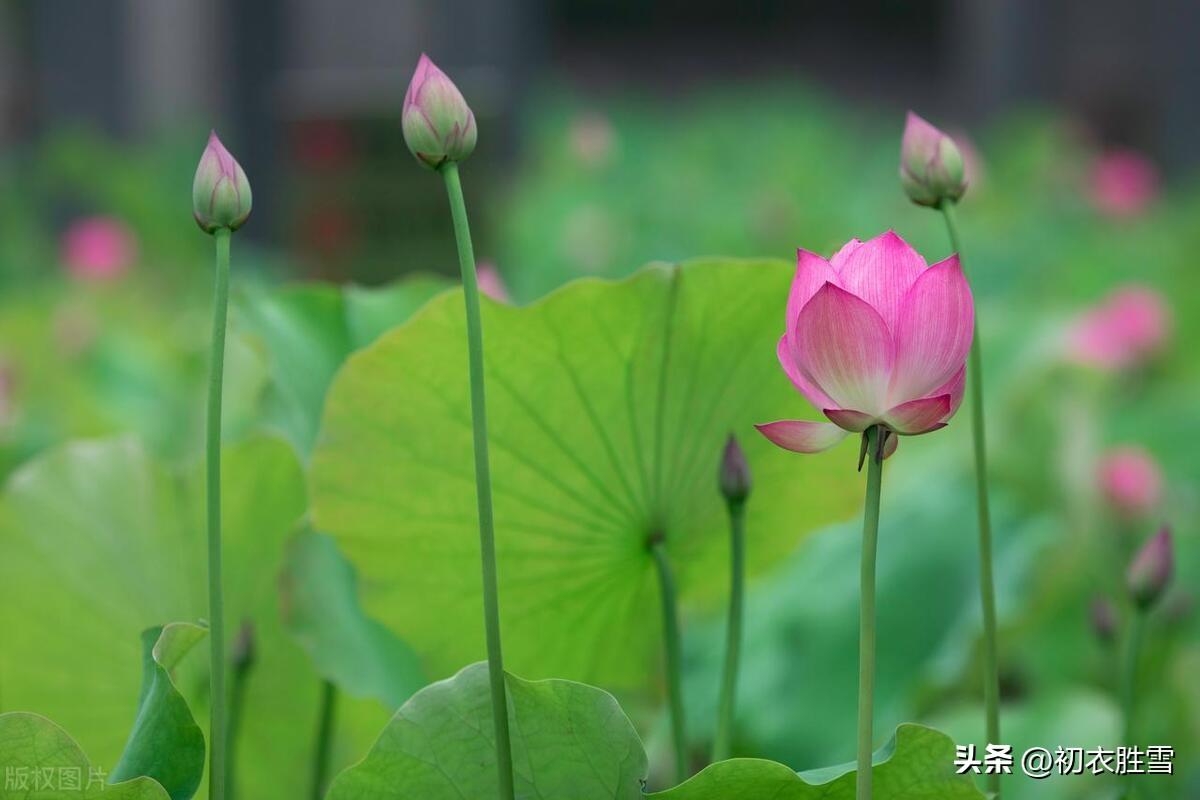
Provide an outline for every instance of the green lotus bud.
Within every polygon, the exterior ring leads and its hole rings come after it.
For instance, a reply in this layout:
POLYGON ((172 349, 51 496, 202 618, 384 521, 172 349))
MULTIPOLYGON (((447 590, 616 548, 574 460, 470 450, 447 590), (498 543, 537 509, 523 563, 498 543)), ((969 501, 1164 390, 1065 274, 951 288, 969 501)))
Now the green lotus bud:
POLYGON ((250 186, 242 168, 220 141, 213 130, 199 162, 193 185, 193 214, 200 228, 210 234, 219 229, 237 230, 247 219, 251 211, 252 198, 250 186))
POLYGON ((477 138, 477 130, 473 113, 456 86, 426 55, 422 54, 406 94, 402 114, 402 127, 406 143, 418 160, 433 169, 437 169, 447 161, 457 162, 467 158, 474 150, 477 138))
POLYGON ((950 137, 911 111, 907 115, 901 150, 900 177, 904 190, 912 201, 920 205, 936 207, 944 200, 958 201, 966 190, 966 184, 963 158, 957 146, 950 137))

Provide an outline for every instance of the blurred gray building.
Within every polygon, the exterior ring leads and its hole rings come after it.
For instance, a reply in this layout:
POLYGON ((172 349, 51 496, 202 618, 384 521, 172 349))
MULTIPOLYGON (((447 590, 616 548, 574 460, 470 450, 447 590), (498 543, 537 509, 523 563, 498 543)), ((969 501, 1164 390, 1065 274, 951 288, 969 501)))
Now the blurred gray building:
MULTIPOLYGON (((815 0, 468 0, 254 0, 0 0, 0 142, 27 141, 56 126, 85 124, 132 141, 180 127, 215 124, 231 138, 244 162, 254 164, 256 197, 270 198, 279 188, 287 126, 309 119, 397 119, 406 83, 419 51, 428 51, 457 78, 490 131, 485 158, 500 164, 516 149, 508 132, 527 90, 542 79, 599 93, 628 84, 668 94, 693 83, 735 77, 791 77, 821 83, 840 95, 893 109, 914 105, 958 126, 1024 103, 1053 103, 1089 123, 1104 143, 1136 146, 1174 167, 1195 165, 1200 73, 1200 3, 1191 0, 872 0, 832 3, 815 0)), ((263 203, 257 231, 270 230, 272 203, 263 203)))

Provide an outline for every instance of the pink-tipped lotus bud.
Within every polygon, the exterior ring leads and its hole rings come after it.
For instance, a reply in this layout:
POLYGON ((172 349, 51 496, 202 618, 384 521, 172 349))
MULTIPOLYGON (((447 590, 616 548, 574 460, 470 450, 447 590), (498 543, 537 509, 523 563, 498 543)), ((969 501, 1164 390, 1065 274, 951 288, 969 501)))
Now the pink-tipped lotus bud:
POLYGON ((252 198, 250 185, 242 168, 220 141, 213 130, 199 162, 193 185, 193 206, 194 216, 201 229, 210 234, 219 229, 237 230, 247 219, 251 211, 252 198))
POLYGON ((1143 517, 1155 511, 1161 501, 1163 479, 1158 465, 1146 451, 1136 447, 1121 447, 1111 451, 1102 459, 1098 473, 1098 479, 1100 490, 1111 507, 1121 518, 1134 519, 1143 517))
POLYGON ((1111 601, 1103 597, 1096 597, 1090 607, 1090 620, 1092 629, 1099 641, 1106 644, 1112 643, 1115 639, 1118 625, 1116 611, 1111 601))
POLYGON ((718 484, 722 495, 729 502, 744 502, 749 495, 752 487, 751 473, 743 451, 732 433, 728 438, 724 449, 718 475, 718 484))
POLYGON ((438 169, 443 163, 461 161, 472 153, 476 145, 477 131, 474 115, 457 87, 426 55, 422 54, 406 93, 402 114, 402 129, 408 147, 419 161, 433 169, 438 169))
POLYGON ((945 200, 957 201, 964 194, 966 187, 963 158, 957 146, 950 137, 911 111, 907 115, 901 148, 900 177, 904 190, 913 202, 922 205, 935 207, 945 200))
POLYGON ((1126 584, 1132 598, 1140 610, 1148 610, 1160 599, 1170 581, 1173 570, 1173 546, 1169 528, 1164 526, 1155 536, 1145 543, 1130 565, 1126 575, 1126 584))

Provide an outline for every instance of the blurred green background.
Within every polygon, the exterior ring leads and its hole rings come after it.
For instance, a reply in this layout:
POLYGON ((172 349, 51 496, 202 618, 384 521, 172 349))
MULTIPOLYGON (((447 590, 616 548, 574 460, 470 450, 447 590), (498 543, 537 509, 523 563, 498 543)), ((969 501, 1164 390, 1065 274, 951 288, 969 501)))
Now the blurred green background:
MULTIPOLYGON (((442 43, 464 63, 462 86, 481 117, 481 152, 463 170, 480 253, 510 303, 528 304, 577 277, 624 278, 646 263, 709 255, 790 258, 797 246, 827 254, 848 239, 895 229, 932 262, 949 253, 939 216, 906 202, 895 174, 904 107, 923 102, 966 151, 970 186, 959 215, 984 343, 997 543, 1005 739, 1018 748, 1112 744, 1121 731, 1116 682, 1125 610, 1116 577, 1134 545, 1165 523, 1173 527, 1179 562, 1171 593, 1153 615, 1140 683, 1142 743, 1175 746, 1175 777, 1141 779, 1139 798, 1200 797, 1200 624, 1193 606, 1200 573, 1200 472, 1196 465, 1200 426, 1200 181, 1175 143, 1181 121, 1155 110, 1176 92, 1172 79, 1141 74, 1145 109, 1123 88, 1079 106, 1035 93, 979 111, 921 80, 961 55, 893 73, 925 19, 942 19, 941 37, 992 23, 958 19, 940 5, 920 6, 914 21, 892 3, 867 4, 866 43, 901 38, 893 55, 867 57, 849 91, 825 69, 757 62, 742 75, 694 66, 684 78, 614 61, 643 41, 670 40, 657 58, 721 41, 721 16, 668 36, 670 14, 650 13, 639 30, 624 15, 583 4, 516 11, 517 21, 543 20, 480 55, 437 13, 417 4, 410 13, 440 35, 404 34, 411 59, 373 67, 385 80, 301 80, 229 89, 228 114, 197 108, 132 135, 103 110, 74 114, 50 77, 19 97, 51 97, 42 112, 6 125, 0 157, 0 470, 9 484, 0 514, 0 556, 20 525, 25 539, 72 523, 26 510, 30 482, 87 517, 91 493, 86 475, 56 484, 55 471, 78 441, 124 437, 162 474, 187 474, 200 453, 211 267, 210 241, 190 221, 188 183, 212 120, 230 123, 227 141, 255 184, 256 211, 236 244, 224 438, 256 458, 279 457, 261 437, 281 437, 302 469, 316 439, 325 390, 345 358, 455 282, 454 249, 439 186, 404 150, 395 103, 416 49, 442 43), (1122 327, 1099 311, 1130 285, 1153 293, 1159 331, 1129 358, 1094 358, 1080 344, 1097 325, 1122 327), (1105 454, 1119 445, 1142 448, 1161 472, 1161 491, 1133 514, 1110 501, 1099 478, 1105 454), (1119 619, 1115 640, 1095 630, 1093 604, 1109 598, 1119 619), (529 39, 545 47, 529 63, 511 55, 529 39), (267 95, 288 106, 289 115, 262 110, 267 95), (310 110, 293 96, 325 98, 310 110)), ((969 445, 961 419, 947 433, 905 442, 887 482, 880 557, 879 736, 903 720, 927 721, 963 742, 982 739, 974 514, 969 445)), ((736 750, 804 769, 852 759, 858 522, 850 517, 811 536, 751 588, 736 750)), ((710 736, 723 632, 719 607, 703 603, 686 611, 688 722, 699 754, 710 736)), ((4 677, 38 664, 38 654, 16 648, 38 638, 0 632, 0 711, 25 709, 30 696, 68 710, 89 663, 58 663, 41 693, 9 690, 4 677)), ((57 12, 4 5, 9 76, 41 73, 65 34, 45 32, 57 12)), ((365 698, 347 712, 337 765, 355 761, 386 718, 387 704, 365 698)), ((1093 798, 1114 784, 1086 778, 1009 781, 1011 798, 1093 798)), ((657 764, 665 758, 666 725, 654 700, 638 695, 626 700, 657 764)), ((767 6, 764 27, 732 27, 728 40, 743 52, 777 20, 799 25, 803 12, 767 6)), ((82 595, 104 591, 110 579, 81 569, 47 578, 82 595)), ((281 547, 263 560, 258 614, 270 615, 281 547)), ((96 727, 67 726, 98 757, 124 735, 96 727)), ((285 771, 303 744, 264 750, 255 770, 285 771)), ((8 617, 9 626, 50 624, 68 639, 86 619, 8 617)), ((258 68, 239 32, 230 57, 238 75, 258 68)), ((1057 92, 1070 90, 1075 60, 1047 66, 1057 92)), ((1067 49, 1085 54, 1107 41, 1093 32, 1067 49)), ((820 27, 852 41, 836 13, 820 27)), ((295 680, 317 694, 319 665, 295 680)), ((112 694, 136 685, 136 666, 112 694)), ((113 37, 154 37, 136 26, 113 37)), ((304 510, 300 478, 289 501, 304 510)), ((264 720, 286 700, 263 701, 264 720)), ((119 466, 100 460, 97 481, 119 466)))

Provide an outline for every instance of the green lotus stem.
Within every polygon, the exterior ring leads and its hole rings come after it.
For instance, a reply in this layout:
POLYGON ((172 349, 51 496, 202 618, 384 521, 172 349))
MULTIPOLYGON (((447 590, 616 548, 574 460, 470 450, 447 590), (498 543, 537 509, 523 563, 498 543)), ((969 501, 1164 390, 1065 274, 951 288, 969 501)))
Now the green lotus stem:
POLYGON ((677 596, 673 574, 661 534, 655 534, 651 543, 651 552, 654 558, 660 586, 666 673, 676 781, 681 782, 687 778, 686 737, 685 713, 682 692, 681 653, 681 637, 678 616, 677 596))
POLYGON ((497 574, 488 447, 484 375, 482 329, 476 267, 464 198, 456 161, 447 161, 438 168, 444 179, 450 205, 461 270, 465 302, 477 501, 481 552, 486 638, 500 795, 503 800, 514 800, 515 794, 501 641, 497 574))
POLYGON ((745 551, 744 534, 745 500, 729 500, 727 504, 730 521, 731 561, 731 584, 728 614, 724 672, 718 708, 718 722, 711 761, 716 762, 729 758, 730 754, 741 646, 744 598, 744 569, 745 551))
MULTIPOLYGON (((1122 739, 1119 745, 1129 747, 1135 746, 1136 704, 1138 669, 1144 635, 1146 615, 1143 610, 1135 606, 1130 621, 1127 636, 1124 666, 1122 676, 1121 700, 1124 726, 1122 739)), ((1129 775, 1126 779, 1126 787, 1122 795, 1126 800, 1133 796, 1134 786, 1129 775)))
MULTIPOLYGON (((983 627, 984 695, 986 714, 986 734, 988 743, 1000 743, 998 650, 989 496, 983 397, 982 357, 977 312, 975 330, 970 350, 968 372, 971 399, 979 540, 980 578, 980 595, 983 627)), ((957 228, 955 205, 954 201, 946 200, 939 205, 945 221, 952 247, 963 263, 962 250, 957 228)), ((1000 798, 1000 774, 989 774, 987 778, 987 788, 993 798, 1000 798)))
POLYGON ((249 673, 254 662, 250 659, 239 660, 234 656, 230 694, 230 702, 227 724, 225 790, 226 800, 233 800, 236 794, 236 782, 237 766, 236 753, 244 716, 245 697, 249 673))
POLYGON ((318 726, 314 749, 313 770, 310 797, 314 800, 320 800, 324 797, 331 754, 336 711, 337 691, 336 687, 331 681, 323 680, 318 720, 318 726))
POLYGON ((860 614, 859 669, 856 776, 856 800, 870 800, 872 792, 873 715, 876 639, 875 585, 877 545, 882 473, 882 428, 873 426, 865 432, 868 469, 864 514, 860 580, 860 614))
POLYGON ((223 370, 227 313, 231 230, 219 227, 214 233, 216 252, 215 279, 206 426, 206 464, 210 654, 210 756, 209 797, 213 800, 223 800, 225 793, 227 717, 226 711, 224 614, 221 561, 221 433, 223 370))

